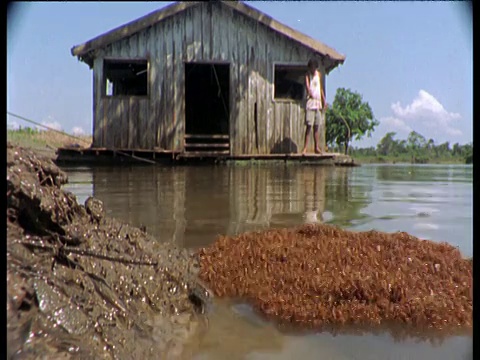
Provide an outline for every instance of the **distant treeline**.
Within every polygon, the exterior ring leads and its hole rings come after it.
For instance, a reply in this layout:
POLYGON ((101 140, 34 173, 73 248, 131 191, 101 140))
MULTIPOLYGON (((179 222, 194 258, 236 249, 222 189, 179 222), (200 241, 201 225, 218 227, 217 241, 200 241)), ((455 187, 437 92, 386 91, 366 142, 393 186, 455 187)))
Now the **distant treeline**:
MULTIPOLYGON (((407 139, 399 140, 395 139, 396 133, 392 132, 387 133, 379 142, 376 147, 360 148, 353 147, 349 149, 349 153, 352 157, 367 160, 371 162, 407 162, 420 164, 437 162, 448 163, 460 163, 471 164, 473 161, 473 142, 462 145, 456 143, 451 147, 448 141, 437 145, 432 138, 428 140, 422 135, 412 130, 407 139)), ((334 148, 330 151, 341 151, 341 149, 334 148)))

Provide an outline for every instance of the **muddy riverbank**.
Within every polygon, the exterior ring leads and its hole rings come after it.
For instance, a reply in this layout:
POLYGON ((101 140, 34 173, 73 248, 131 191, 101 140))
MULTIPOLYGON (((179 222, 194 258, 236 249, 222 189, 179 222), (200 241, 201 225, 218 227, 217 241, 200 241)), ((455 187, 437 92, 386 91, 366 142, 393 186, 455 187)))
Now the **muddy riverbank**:
POLYGON ((30 150, 7 144, 7 358, 67 358, 74 357, 102 359, 118 358, 123 359, 135 358, 150 359, 188 357, 189 348, 185 344, 202 329, 205 319, 203 313, 208 297, 204 288, 197 282, 198 262, 192 254, 171 244, 158 242, 143 229, 136 228, 107 217, 101 201, 90 197, 84 205, 78 204, 74 195, 61 189, 68 177, 48 158, 40 156, 30 150))

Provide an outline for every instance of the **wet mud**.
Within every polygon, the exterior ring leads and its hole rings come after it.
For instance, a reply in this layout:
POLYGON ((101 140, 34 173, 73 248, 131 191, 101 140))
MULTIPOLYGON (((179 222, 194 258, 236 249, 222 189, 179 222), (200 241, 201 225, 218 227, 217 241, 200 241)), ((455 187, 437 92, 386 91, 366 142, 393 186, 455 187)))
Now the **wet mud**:
POLYGON ((192 253, 168 243, 160 243, 145 231, 106 217, 102 201, 89 197, 84 205, 78 204, 75 196, 61 188, 69 179, 49 158, 36 155, 32 150, 7 145, 7 355, 9 359, 63 358, 104 359, 171 359, 188 357, 190 339, 201 330, 205 323, 204 311, 209 301, 208 292, 198 281, 199 261, 192 253))
POLYGON ((463 259, 457 248, 447 244, 418 239, 406 233, 353 232, 322 224, 318 225, 305 225, 291 229, 273 229, 260 232, 251 232, 232 237, 222 235, 210 246, 200 249, 198 253, 201 260, 200 277, 217 296, 242 299, 252 305, 263 316, 291 329, 330 329, 350 325, 374 330, 390 326, 419 331, 456 331, 461 329, 472 330, 472 260, 463 259))

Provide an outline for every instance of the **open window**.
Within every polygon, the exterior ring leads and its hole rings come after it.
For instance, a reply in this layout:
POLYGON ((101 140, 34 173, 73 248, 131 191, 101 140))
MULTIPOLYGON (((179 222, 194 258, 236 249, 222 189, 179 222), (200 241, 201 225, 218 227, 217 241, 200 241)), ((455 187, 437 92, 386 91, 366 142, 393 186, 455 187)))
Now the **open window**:
POLYGON ((139 60, 109 60, 105 59, 103 72, 104 74, 104 95, 109 96, 148 96, 148 61, 143 59, 139 60))
POLYGON ((306 69, 304 65, 280 65, 274 64, 274 100, 283 100, 298 101, 304 99, 305 87, 305 79, 306 69))

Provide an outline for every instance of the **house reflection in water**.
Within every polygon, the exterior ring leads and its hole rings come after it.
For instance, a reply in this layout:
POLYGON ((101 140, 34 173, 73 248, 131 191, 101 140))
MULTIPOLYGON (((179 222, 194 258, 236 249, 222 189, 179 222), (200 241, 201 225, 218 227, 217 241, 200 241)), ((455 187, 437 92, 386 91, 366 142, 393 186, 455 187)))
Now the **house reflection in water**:
POLYGON ((207 245, 215 240, 216 236, 223 234, 232 235, 247 231, 254 231, 274 227, 293 226, 308 222, 321 222, 325 206, 325 185, 327 174, 333 170, 329 167, 313 166, 263 166, 167 167, 133 167, 114 167, 93 169, 94 195, 104 202, 108 214, 136 226, 145 225, 150 233, 162 241, 173 241, 179 245, 191 248, 207 245))

